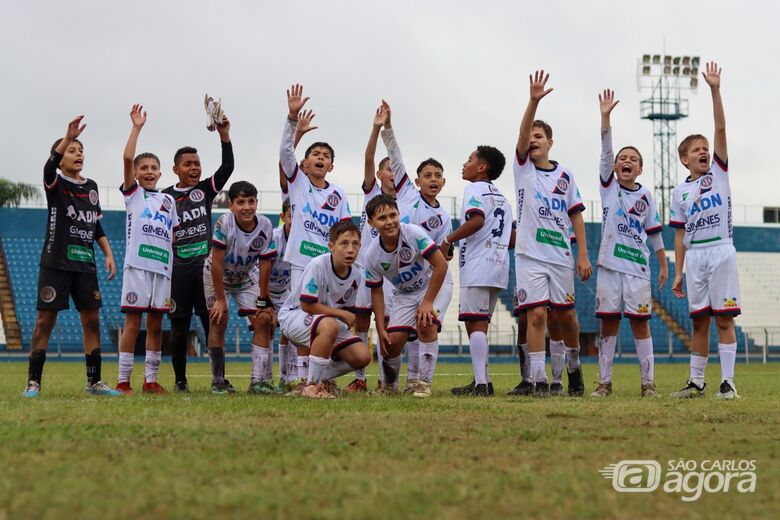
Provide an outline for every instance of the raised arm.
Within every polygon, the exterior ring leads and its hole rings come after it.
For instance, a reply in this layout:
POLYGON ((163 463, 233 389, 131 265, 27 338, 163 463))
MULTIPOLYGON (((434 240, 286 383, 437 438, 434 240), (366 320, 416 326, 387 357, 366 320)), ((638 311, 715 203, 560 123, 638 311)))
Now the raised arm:
POLYGON ((86 124, 80 125, 85 115, 79 115, 71 121, 68 125, 65 136, 61 140, 47 161, 44 166, 44 182, 47 187, 53 185, 57 175, 56 171, 65 152, 70 144, 77 139, 86 127, 86 124))
POLYGON ((235 165, 234 154, 230 137, 230 131, 231 125, 226 115, 223 114, 223 122, 216 125, 217 132, 220 138, 221 148, 221 164, 213 176, 213 183, 217 194, 227 183, 234 170, 235 165))
POLYGON ((364 179, 362 187, 364 193, 369 193, 373 188, 376 181, 376 170, 375 159, 376 149, 380 131, 386 120, 386 111, 383 103, 376 111, 372 124, 372 128, 366 148, 364 156, 364 179))
POLYGON ((538 70, 533 75, 529 75, 530 93, 529 101, 522 119, 516 149, 519 158, 525 158, 528 153, 530 145, 530 139, 533 123, 535 119, 537 107, 541 99, 554 90, 552 88, 546 89, 546 84, 549 78, 549 74, 545 74, 544 70, 538 70))
POLYGON ((295 133, 299 117, 299 113, 310 97, 303 97, 303 86, 299 84, 294 84, 287 91, 287 96, 288 114, 285 122, 280 149, 280 164, 288 181, 294 178, 297 166, 297 161, 295 155, 295 133))
POLYGON ((146 122, 147 114, 143 109, 143 106, 139 104, 133 104, 130 114, 132 125, 131 131, 126 144, 123 155, 124 173, 122 190, 128 190, 135 182, 135 175, 133 161, 135 156, 137 145, 137 141, 142 128, 146 122))
POLYGON ((706 70, 702 73, 705 81, 710 87, 712 98, 715 133, 714 136, 714 154, 726 165, 728 160, 726 129, 725 115, 720 91, 721 75, 721 70, 715 61, 706 64, 706 70))
POLYGON ((387 149, 391 164, 391 169, 393 173, 393 182, 398 190, 407 175, 400 148, 396 140, 392 126, 392 113, 388 103, 383 100, 382 105, 385 110, 386 116, 384 126, 381 135, 384 143, 387 149))
POLYGON ((611 117, 611 112, 620 101, 614 99, 614 91, 606 89, 599 95, 599 99, 601 118, 601 150, 600 165, 599 169, 600 173, 600 178, 603 186, 608 185, 612 178, 613 174, 615 160, 612 140, 611 117))
MULTIPOLYGON (((298 145, 305 134, 313 130, 318 129, 318 126, 313 126, 312 121, 316 114, 311 110, 304 110, 298 114, 298 119, 295 130, 293 149, 297 148, 298 145)), ((287 193, 288 188, 287 178, 280 162, 279 165, 280 185, 282 192, 287 193)))

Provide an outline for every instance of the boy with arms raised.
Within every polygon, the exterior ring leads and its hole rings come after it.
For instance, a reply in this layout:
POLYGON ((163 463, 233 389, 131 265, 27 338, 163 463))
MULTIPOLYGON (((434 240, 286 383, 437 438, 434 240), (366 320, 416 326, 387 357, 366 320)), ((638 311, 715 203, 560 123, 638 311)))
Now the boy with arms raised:
POLYGON ((221 164, 213 176, 201 180, 202 168, 197 149, 188 146, 181 148, 175 153, 173 171, 179 177, 179 182, 162 191, 174 197, 180 226, 176 233, 176 244, 174 248, 174 266, 171 281, 171 335, 172 363, 175 375, 175 391, 187 392, 189 388, 186 376, 187 344, 193 310, 200 320, 207 338, 209 334, 209 321, 202 281, 204 263, 209 254, 212 234, 211 213, 213 200, 229 180, 234 168, 234 159, 230 133, 230 123, 224 114, 221 123, 215 124, 221 145, 221 164))
POLYGON ((257 189, 245 180, 232 183, 228 192, 230 201, 229 212, 222 215, 216 223, 212 240, 212 250, 204 265, 203 284, 210 321, 208 344, 212 373, 212 394, 234 393, 235 389, 224 377, 224 346, 228 317, 227 293, 231 295, 238 307, 239 316, 248 317, 253 329, 252 350, 252 371, 248 394, 270 393, 274 390, 271 381, 265 378, 271 373, 272 354, 269 348, 271 338, 269 333, 275 318, 272 301, 269 296, 269 283, 272 259, 276 256, 276 246, 273 239, 273 226, 268 218, 257 212, 257 189))
POLYGON ((72 298, 80 316, 83 334, 87 379, 86 393, 97 395, 122 395, 109 387, 101 378, 102 360, 100 345, 99 311, 102 304, 95 267, 93 243, 97 242, 105 256, 105 265, 111 279, 116 275, 113 254, 99 221, 102 216, 96 182, 82 176, 84 157, 83 145, 78 138, 87 125, 82 123, 84 116, 80 115, 69 123, 65 136, 52 145, 49 158, 44 166, 43 177, 48 210, 48 221, 44 246, 41 253, 38 283, 37 317, 32 336, 28 372, 28 382, 23 393, 23 397, 35 397, 39 395, 49 339, 60 311, 69 308, 68 298, 72 298))
POLYGON ((138 137, 148 117, 141 105, 135 104, 130 112, 132 127, 123 155, 124 169, 124 179, 121 189, 124 196, 126 208, 126 235, 127 239, 122 288, 121 309, 125 316, 125 323, 119 343, 119 360, 117 390, 127 395, 133 394, 130 382, 133 367, 135 346, 143 314, 147 312, 146 323, 147 332, 146 339, 145 379, 142 389, 144 393, 162 394, 167 393, 157 381, 162 349, 162 321, 164 313, 169 312, 171 285, 170 279, 173 265, 173 234, 179 226, 173 197, 155 189, 161 175, 159 158, 150 153, 135 154, 138 137))
POLYGON ((462 178, 470 183, 464 189, 460 227, 446 237, 441 245, 442 249, 460 240, 460 287, 459 320, 465 322, 468 335, 474 378, 474 384, 452 389, 454 395, 489 396, 487 365, 489 350, 487 332, 499 293, 508 283, 510 238, 512 234, 512 211, 509 202, 492 182, 500 176, 506 163, 504 155, 494 147, 478 146, 463 165, 462 178))
POLYGON ((360 248, 360 232, 358 227, 350 221, 341 221, 330 227, 328 245, 330 253, 321 255, 311 260, 292 288, 279 316, 282 331, 302 352, 309 351, 310 364, 307 376, 307 384, 301 388, 300 395, 311 398, 335 398, 337 391, 334 379, 351 371, 362 369, 370 363, 371 358, 368 346, 354 334, 355 316, 353 312, 359 286, 364 283, 364 275, 355 264, 360 248))
POLYGON ((652 191, 635 181, 642 172, 643 160, 638 150, 632 146, 625 146, 614 156, 610 115, 617 103, 612 90, 606 90, 600 95, 601 129, 600 191, 602 207, 602 233, 598 259, 596 314, 601 320, 599 347, 600 382, 591 397, 608 397, 612 391, 612 367, 621 315, 625 315, 629 320, 634 337, 641 374, 641 396, 646 397, 657 397, 653 374, 654 370, 653 343, 649 326, 651 315, 651 278, 648 243, 652 246, 660 264, 659 289, 667 280, 667 264, 661 232, 662 226, 652 191))
POLYGON ((382 367, 385 384, 382 392, 391 393, 397 391, 401 365, 401 354, 403 347, 410 335, 415 335, 420 339, 419 356, 419 378, 412 393, 416 397, 429 397, 431 393, 431 384, 438 356, 438 333, 441 327, 439 317, 445 314, 451 295, 441 291, 447 272, 447 262, 435 243, 422 228, 413 224, 400 223, 397 201, 386 195, 379 195, 370 201, 366 208, 369 224, 379 232, 379 237, 370 244, 365 254, 366 284, 372 291, 372 301, 383 357, 382 367), (394 285, 393 307, 386 327, 383 318, 384 314, 383 277, 394 285))
POLYGON ((513 168, 517 197, 516 284, 518 311, 527 311, 527 336, 532 377, 535 384, 534 395, 542 397, 550 395, 545 366, 545 329, 548 304, 556 314, 563 334, 568 362, 568 393, 572 396, 583 396, 584 385, 579 356, 579 326, 574 309, 574 261, 570 244, 569 228, 573 227, 578 247, 576 271, 583 281, 590 277, 592 269, 588 258, 584 223, 581 213, 585 209, 571 171, 550 160, 549 153, 553 143, 551 126, 535 118, 536 110, 541 99, 553 90, 545 88, 549 76, 541 70, 529 77, 530 98, 521 123, 513 168))
POLYGON ((681 162, 689 171, 689 177, 675 188, 672 197, 670 225, 677 228, 675 236, 675 274, 672 290, 678 298, 686 297, 683 288, 683 267, 687 261, 687 287, 690 313, 693 323, 693 341, 690 362, 690 379, 686 387, 671 396, 683 398, 704 396, 704 374, 708 358, 711 316, 714 315, 719 336, 718 346, 721 364, 721 386, 715 398, 734 399, 739 397, 733 380, 736 352, 734 317, 740 314, 738 274, 735 249, 733 245, 732 205, 729 181, 725 116, 720 91, 721 70, 715 62, 709 62, 703 75, 711 91, 715 126, 714 153, 711 161, 708 139, 700 134, 690 135, 681 142, 678 149, 681 162))

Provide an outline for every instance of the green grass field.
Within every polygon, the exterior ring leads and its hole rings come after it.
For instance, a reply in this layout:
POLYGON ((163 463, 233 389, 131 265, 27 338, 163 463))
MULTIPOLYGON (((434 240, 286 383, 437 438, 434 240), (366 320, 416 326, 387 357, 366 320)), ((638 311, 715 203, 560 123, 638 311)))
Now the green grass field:
MULTIPOLYGON (((470 365, 440 363, 431 400, 357 396, 325 402, 283 397, 210 396, 207 364, 190 365, 192 394, 154 397, 93 398, 82 394, 84 367, 78 363, 46 363, 42 396, 34 401, 21 398, 27 364, 0 363, 0 519, 11 518, 233 518, 495 518, 500 517, 581 518, 768 518, 780 511, 780 379, 780 365, 737 365, 737 385, 744 398, 732 403, 712 399, 720 374, 715 357, 708 371, 708 397, 684 403, 667 398, 643 401, 638 396, 638 368, 632 364, 615 366, 615 395, 605 400, 587 398, 511 399, 503 394, 516 383, 516 364, 492 366, 498 396, 484 399, 450 397, 448 388, 469 381, 470 365), (756 460, 757 487, 755 493, 706 493, 693 503, 659 489, 651 493, 617 493, 598 470, 624 459, 657 459, 666 470, 667 460, 691 460, 756 460)), ((656 365, 658 388, 666 395, 686 382, 687 364, 656 365)), ((228 376, 240 391, 248 384, 249 365, 228 361, 228 376)), ((585 365, 588 393, 597 377, 596 365, 585 365)), ((116 363, 106 362, 103 378, 115 383, 116 363)), ((136 362, 133 385, 140 388, 143 366, 136 362)), ((161 382, 170 386, 172 374, 168 364, 162 369, 161 382)))

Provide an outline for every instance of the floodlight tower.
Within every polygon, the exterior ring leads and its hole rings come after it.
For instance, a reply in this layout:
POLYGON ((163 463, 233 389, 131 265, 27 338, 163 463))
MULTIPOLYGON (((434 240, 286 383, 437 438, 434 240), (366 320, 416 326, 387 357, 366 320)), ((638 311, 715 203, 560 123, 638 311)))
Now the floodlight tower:
POLYGON ((649 92, 651 97, 640 102, 640 118, 653 121, 655 182, 655 194, 662 222, 668 222, 672 192, 678 180, 677 169, 678 162, 676 128, 677 121, 688 116, 688 99, 680 97, 682 91, 696 92, 698 83, 700 57, 644 54, 637 62, 637 87, 640 92, 649 92))

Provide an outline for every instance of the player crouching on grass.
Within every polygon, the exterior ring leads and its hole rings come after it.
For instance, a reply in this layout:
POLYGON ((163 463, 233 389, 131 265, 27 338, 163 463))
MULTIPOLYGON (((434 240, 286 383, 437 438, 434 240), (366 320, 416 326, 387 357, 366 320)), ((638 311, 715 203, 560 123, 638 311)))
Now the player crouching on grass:
POLYGON ((606 397, 612 393, 612 368, 620 322, 622 313, 628 318, 634 336, 641 375, 641 396, 646 397, 657 397, 653 374, 654 370, 653 342, 649 326, 651 315, 651 279, 648 244, 652 245, 660 265, 658 281, 660 289, 667 280, 667 262, 661 233, 662 226, 652 191, 635 181, 642 172, 642 156, 636 148, 628 145, 620 149, 616 157, 613 150, 610 114, 619 101, 614 101, 614 91, 606 90, 599 96, 601 117, 600 193, 602 206, 602 234, 599 252, 596 303, 596 316, 602 320, 599 341, 599 360, 600 382, 590 397, 606 397))
POLYGON ((685 398, 704 396, 704 374, 708 358, 711 315, 715 316, 719 339, 718 347, 721 365, 721 386, 715 398, 734 399, 739 397, 733 380, 736 355, 736 341, 734 317, 740 314, 738 273, 735 248, 733 244, 732 203, 729 181, 725 114, 720 93, 720 70, 715 62, 709 62, 703 75, 711 90, 715 128, 714 151, 711 163, 708 139, 698 134, 687 136, 678 146, 679 158, 690 174, 673 192, 670 225, 677 228, 675 238, 675 274, 672 290, 678 298, 686 297, 683 288, 683 266, 687 260, 687 285, 690 315, 693 322, 693 337, 690 362, 690 379, 686 387, 672 394, 673 397, 685 398))
POLYGON ((226 294, 230 294, 237 305, 239 316, 248 317, 253 330, 252 347, 252 376, 248 390, 250 394, 269 393, 275 391, 272 382, 262 377, 271 372, 269 365, 272 361, 270 338, 275 316, 269 293, 271 262, 277 253, 273 235, 273 226, 268 218, 257 212, 257 189, 249 182, 239 181, 232 184, 228 191, 229 201, 229 212, 222 215, 216 223, 212 239, 212 250, 204 265, 203 276, 204 292, 210 320, 209 328, 208 347, 212 373, 212 394, 234 393, 235 389, 225 377, 225 361, 224 348, 228 317, 226 294))
POLYGON ((411 395, 424 398, 431 396, 431 386, 439 351, 438 336, 441 325, 439 317, 444 315, 450 302, 451 292, 441 291, 448 269, 447 262, 435 243, 422 228, 413 224, 400 223, 398 207, 395 199, 386 195, 378 195, 365 206, 369 224, 379 232, 379 237, 370 244, 365 253, 366 285, 372 289, 372 304, 383 357, 382 366, 385 384, 381 389, 381 393, 395 393, 398 389, 402 350, 410 335, 419 338, 419 378, 411 395), (387 327, 381 318, 384 314, 383 278, 389 280, 394 287, 393 305, 387 327))
POLYGON ((125 322, 119 344, 119 364, 117 390, 127 395, 132 394, 130 380, 133 368, 135 345, 140 330, 143 312, 147 313, 146 325, 147 331, 146 340, 145 375, 142 389, 143 393, 164 394, 165 390, 157 381, 162 349, 162 321, 164 314, 169 311, 171 286, 170 280, 173 264, 173 234, 179 223, 173 196, 157 191, 156 185, 161 175, 159 158, 150 153, 135 154, 138 137, 147 117, 142 106, 135 104, 130 112, 132 127, 123 155, 124 169, 124 180, 121 190, 124 196, 127 214, 126 229, 127 239, 120 310, 125 313, 125 322))
POLYGON ((360 249, 360 229, 350 221, 340 221, 330 227, 328 245, 329 253, 318 256, 310 261, 292 287, 291 292, 279 315, 282 333, 302 351, 308 351, 309 365, 306 384, 299 388, 300 396, 312 398, 335 398, 338 391, 334 379, 355 370, 363 369, 370 363, 371 357, 368 347, 354 332, 356 320, 354 310, 359 286, 364 283, 364 275, 355 263, 360 249))

